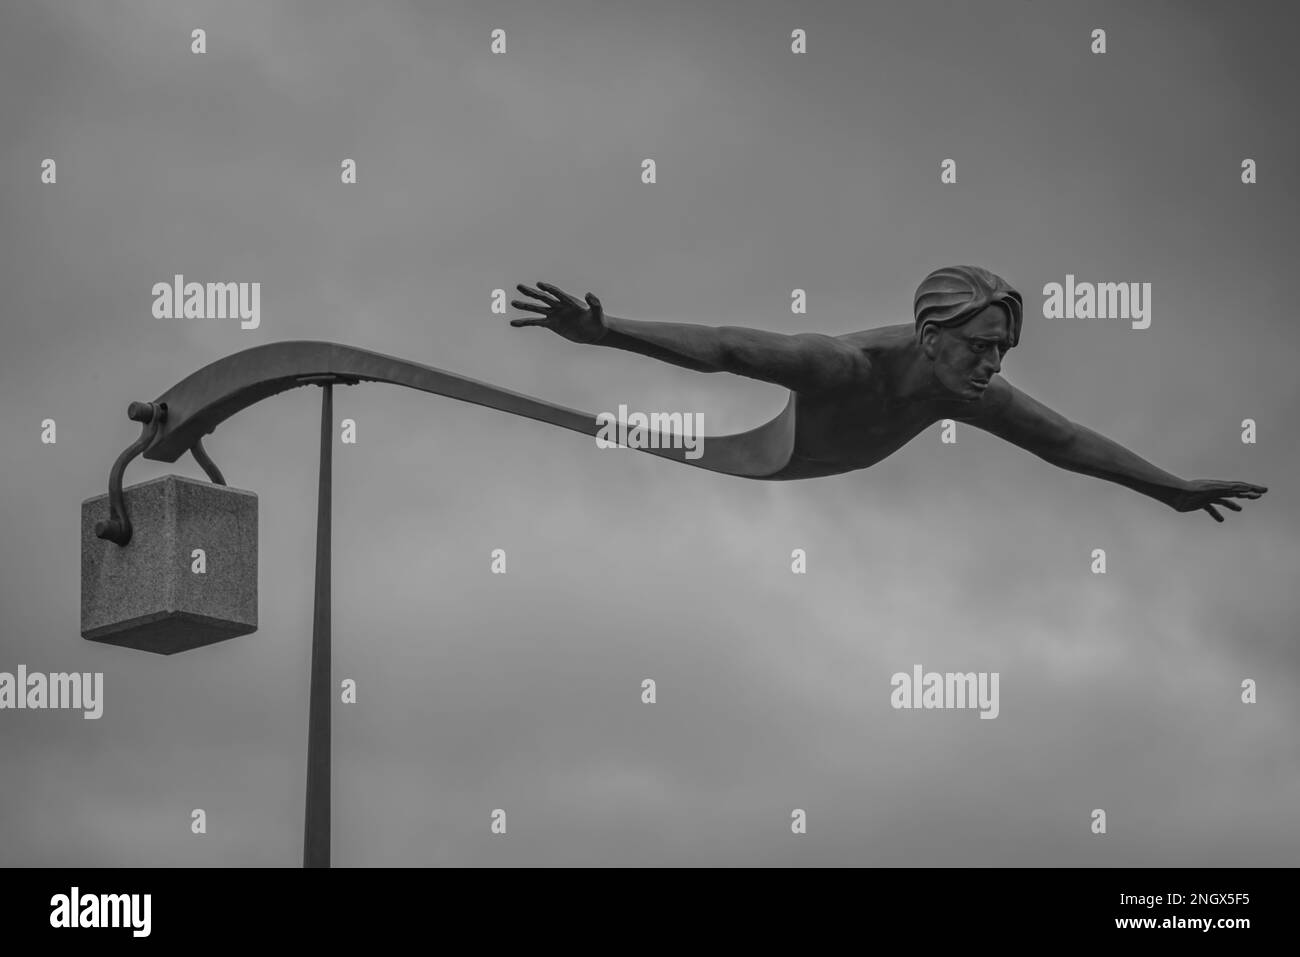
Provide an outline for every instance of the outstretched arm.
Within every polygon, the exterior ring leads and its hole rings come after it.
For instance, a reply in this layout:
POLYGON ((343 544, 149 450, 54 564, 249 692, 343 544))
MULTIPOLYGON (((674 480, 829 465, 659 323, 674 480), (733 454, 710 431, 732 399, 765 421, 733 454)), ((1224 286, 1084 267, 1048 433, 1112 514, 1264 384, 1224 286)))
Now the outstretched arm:
POLYGON ((611 346, 700 372, 727 372, 777 384, 804 394, 831 391, 859 382, 868 374, 869 362, 860 351, 831 336, 807 333, 789 335, 739 327, 638 321, 606 315, 598 298, 588 292, 585 304, 549 283, 537 283, 543 292, 521 284, 516 288, 540 302, 511 301, 515 308, 541 313, 542 318, 516 319, 510 322, 515 327, 538 325, 549 328, 571 341, 611 346))
POLYGON ((1020 446, 1058 467, 1115 482, 1153 498, 1181 512, 1203 509, 1218 521, 1224 521, 1215 505, 1240 512, 1240 506, 1230 500, 1228 496, 1249 499, 1259 498, 1268 488, 1247 483, 1212 480, 1185 480, 1159 469, 1123 446, 1087 428, 1072 422, 1009 384, 996 374, 974 412, 962 418, 971 424, 1020 446))

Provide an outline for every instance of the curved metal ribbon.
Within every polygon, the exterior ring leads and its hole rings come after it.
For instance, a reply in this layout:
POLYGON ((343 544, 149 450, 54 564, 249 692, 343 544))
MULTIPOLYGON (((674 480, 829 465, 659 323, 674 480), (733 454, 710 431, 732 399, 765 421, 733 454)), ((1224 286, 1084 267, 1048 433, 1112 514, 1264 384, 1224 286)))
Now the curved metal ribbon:
MULTIPOLYGON (((284 341, 257 346, 219 359, 182 380, 154 401, 167 412, 142 454, 149 460, 172 462, 198 445, 200 439, 229 417, 263 399, 299 386, 328 381, 346 382, 371 381, 391 383, 541 421, 593 437, 601 430, 595 416, 411 361, 340 344, 320 341, 284 341)), ((642 447, 642 451, 707 470, 750 479, 780 479, 791 459, 794 446, 794 396, 777 418, 748 432, 703 438, 700 458, 686 458, 686 449, 642 447)))

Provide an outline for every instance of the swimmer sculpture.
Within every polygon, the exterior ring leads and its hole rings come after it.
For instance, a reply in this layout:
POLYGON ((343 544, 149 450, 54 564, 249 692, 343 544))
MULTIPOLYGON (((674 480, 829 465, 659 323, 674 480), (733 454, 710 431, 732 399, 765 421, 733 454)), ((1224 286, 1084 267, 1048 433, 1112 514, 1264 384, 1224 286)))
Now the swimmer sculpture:
POLYGON ((761 478, 792 479, 832 475, 869 467, 900 448, 928 426, 944 418, 964 422, 1010 441, 1056 466, 1121 484, 1183 512, 1203 509, 1219 522, 1224 519, 1215 506, 1241 511, 1231 498, 1258 499, 1268 488, 1243 482, 1181 479, 1159 469, 1122 446, 1067 419, 1021 392, 998 375, 1004 355, 1019 342, 1023 305, 1020 294, 999 277, 980 267, 958 266, 934 270, 918 287, 914 301, 915 323, 880 327, 837 337, 808 333, 789 335, 745 328, 636 321, 605 315, 599 300, 588 292, 585 304, 551 284, 539 283, 540 290, 521 285, 516 288, 539 302, 511 301, 516 308, 543 314, 542 318, 512 319, 514 327, 543 326, 574 342, 611 346, 702 372, 727 372, 781 385, 792 393, 786 411, 764 429, 772 433, 756 445, 781 450, 782 465, 761 478))
MULTIPOLYGON (((1221 523, 1219 507, 1241 511, 1232 498, 1258 499, 1268 488, 1243 482, 1181 479, 1159 469, 1127 449, 1043 406, 998 376, 1003 356, 1020 341, 1022 297, 1002 279, 977 266, 935 269, 919 286, 914 300, 915 321, 836 337, 809 333, 785 334, 742 328, 637 321, 605 315, 599 300, 588 292, 585 304, 549 283, 516 287, 538 302, 513 301, 513 306, 542 316, 511 320, 512 327, 543 326, 574 342, 612 346, 701 372, 727 372, 778 384, 791 391, 785 409, 773 420, 745 433, 708 437, 698 458, 657 439, 640 450, 703 469, 751 479, 786 480, 827 476, 869 467, 899 449, 928 426, 943 419, 964 422, 997 435, 1059 467, 1119 483, 1182 512, 1204 510, 1221 523)), ((126 546, 132 533, 122 494, 123 471, 134 456, 171 463, 189 451, 217 485, 225 482, 200 441, 222 421, 262 399, 299 386, 386 382, 489 407, 596 437, 604 427, 595 416, 408 360, 336 343, 286 340, 245 349, 202 367, 151 402, 132 402, 127 415, 142 424, 141 436, 117 458, 109 477, 110 516, 96 526, 97 536, 126 546)))

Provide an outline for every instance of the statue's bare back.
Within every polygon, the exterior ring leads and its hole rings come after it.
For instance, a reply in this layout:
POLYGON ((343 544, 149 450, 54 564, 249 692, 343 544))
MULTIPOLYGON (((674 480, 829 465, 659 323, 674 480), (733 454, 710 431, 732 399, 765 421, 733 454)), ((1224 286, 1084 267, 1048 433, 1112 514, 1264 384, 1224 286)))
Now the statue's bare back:
POLYGON ((943 397, 908 399, 901 395, 885 370, 895 367, 899 358, 905 356, 914 334, 910 326, 901 324, 873 329, 836 338, 862 353, 870 365, 858 388, 830 393, 794 392, 795 435, 794 456, 800 466, 798 473, 808 476, 836 474, 870 467, 900 449, 928 427, 943 419, 964 417, 973 411, 972 402, 943 397))

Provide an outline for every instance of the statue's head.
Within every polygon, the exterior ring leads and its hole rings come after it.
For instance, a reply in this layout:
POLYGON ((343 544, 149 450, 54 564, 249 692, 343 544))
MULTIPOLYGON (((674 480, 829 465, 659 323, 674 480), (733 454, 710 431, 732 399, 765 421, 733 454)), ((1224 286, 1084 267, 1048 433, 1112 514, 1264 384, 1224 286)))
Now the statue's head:
POLYGON ((914 310, 917 342, 924 355, 932 362, 935 379, 957 398, 978 400, 993 375, 1000 370, 1002 355, 1018 344, 1023 314, 1022 296, 1003 279, 982 268, 973 266, 952 266, 938 269, 929 274, 918 287, 914 299, 914 310))

